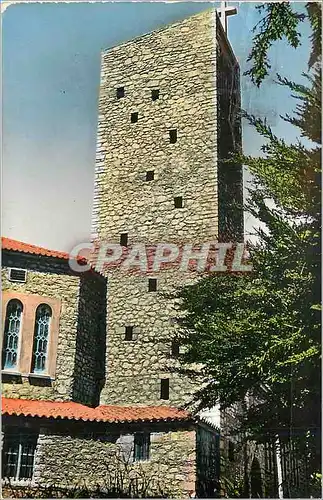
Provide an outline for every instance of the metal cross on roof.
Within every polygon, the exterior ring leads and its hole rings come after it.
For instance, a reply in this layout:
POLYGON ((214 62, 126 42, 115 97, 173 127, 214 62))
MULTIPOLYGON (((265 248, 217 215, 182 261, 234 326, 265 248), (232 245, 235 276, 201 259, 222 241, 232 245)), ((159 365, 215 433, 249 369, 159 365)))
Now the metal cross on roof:
POLYGON ((222 25, 225 32, 226 34, 227 32, 227 18, 228 16, 237 14, 237 8, 233 6, 227 6, 228 2, 224 1, 222 1, 220 5, 220 8, 217 9, 218 14, 219 14, 222 25))

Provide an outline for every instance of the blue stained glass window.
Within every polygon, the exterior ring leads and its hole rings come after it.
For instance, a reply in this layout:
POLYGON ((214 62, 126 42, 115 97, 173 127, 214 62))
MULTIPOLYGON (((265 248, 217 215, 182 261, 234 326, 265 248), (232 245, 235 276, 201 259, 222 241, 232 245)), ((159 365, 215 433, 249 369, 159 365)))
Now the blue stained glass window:
POLYGON ((3 343, 2 354, 2 369, 14 369, 17 367, 18 357, 18 353, 19 339, 21 327, 22 319, 23 306, 21 302, 17 299, 13 299, 8 302, 6 313, 4 337, 3 343))
POLYGON ((50 326, 52 314, 51 308, 46 304, 40 304, 36 311, 34 338, 33 349, 32 366, 31 373, 44 373, 46 370, 46 365, 48 350, 48 346, 50 331, 50 326))

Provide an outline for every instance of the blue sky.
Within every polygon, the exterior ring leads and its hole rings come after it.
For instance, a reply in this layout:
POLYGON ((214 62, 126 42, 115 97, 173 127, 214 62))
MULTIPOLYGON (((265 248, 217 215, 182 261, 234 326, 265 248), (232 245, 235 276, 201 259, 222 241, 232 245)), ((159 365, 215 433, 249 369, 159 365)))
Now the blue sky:
MULTIPOLYGON (((91 3, 21 3, 8 7, 3 16, 3 187, 2 235, 58 250, 70 250, 76 243, 89 241, 94 174, 97 110, 101 50, 209 8, 211 3, 193 2, 91 3)), ((274 84, 273 78, 276 72, 300 82, 302 73, 307 72, 309 26, 304 24, 301 29, 304 44, 296 52, 281 41, 271 52, 272 76, 257 90, 246 77, 242 78, 242 106, 254 114, 267 118, 276 133, 291 141, 295 138, 295 131, 287 124, 279 120, 279 114, 291 113, 295 104, 287 90, 274 84)), ((251 47, 252 28, 259 18, 255 10, 255 3, 232 3, 238 6, 238 15, 229 19, 229 37, 243 72, 246 67, 246 60, 251 47)), ((262 141, 251 128, 245 125, 243 133, 245 153, 258 154, 262 141)), ((254 221, 247 219, 247 233, 254 221)), ((298 3, 298 9, 303 9, 304 3, 298 3)))

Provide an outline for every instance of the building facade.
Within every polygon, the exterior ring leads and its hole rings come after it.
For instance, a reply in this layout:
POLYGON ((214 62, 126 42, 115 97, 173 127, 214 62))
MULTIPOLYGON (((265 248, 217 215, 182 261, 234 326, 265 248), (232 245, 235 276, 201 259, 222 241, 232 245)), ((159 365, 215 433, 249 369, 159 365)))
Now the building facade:
MULTIPOLYGON (((234 228, 229 235, 242 241, 242 209, 237 214, 232 208, 235 202, 241 202, 242 184, 241 166, 236 164, 234 181, 229 186, 230 178, 224 171, 230 168, 223 160, 240 146, 241 134, 239 126, 234 125, 240 97, 237 63, 215 10, 211 9, 202 13, 107 50, 102 54, 96 170, 93 215, 93 239, 101 245, 105 242, 122 245, 125 251, 165 243, 177 246, 192 245, 192 250, 201 250, 202 244, 228 239, 224 226, 234 228), (219 188, 219 183, 226 188, 226 197, 219 188), (234 110, 229 109, 229 103, 235 104, 234 110), (225 73, 236 75, 231 80, 225 73)), ((108 315, 108 343, 106 363, 109 377, 101 395, 101 402, 105 404, 141 403, 182 405, 188 403, 196 385, 186 378, 168 370, 176 361, 174 318, 178 315, 176 301, 169 298, 178 285, 188 284, 199 276, 196 272, 163 268, 157 271, 130 273, 120 268, 106 271, 109 287, 107 303, 108 315)))
POLYGON ((84 272, 74 272, 69 265, 69 255, 7 239, 3 239, 3 337, 2 356, 3 406, 3 475, 18 484, 27 479, 33 485, 85 486, 92 491, 96 486, 107 492, 126 493, 115 489, 120 480, 128 494, 134 494, 133 487, 143 488, 149 476, 145 496, 215 497, 220 495, 221 454, 227 459, 226 476, 248 475, 258 452, 254 450, 245 457, 234 453, 235 441, 231 436, 232 418, 217 408, 210 409, 203 418, 193 417, 183 406, 188 405, 199 383, 177 373, 180 346, 176 338, 178 310, 177 287, 194 282, 206 273, 198 267, 205 244, 228 241, 243 241, 242 170, 230 157, 241 146, 239 67, 215 10, 210 9, 202 13, 102 52, 97 150, 93 213, 93 241, 100 248, 106 243, 121 245, 123 254, 133 256, 135 271, 120 266, 95 270, 97 254, 92 255, 93 267, 84 272), (136 267, 136 257, 148 249, 153 254, 160 243, 171 246, 175 253, 178 247, 189 249, 191 266, 136 267))
POLYGON ((106 326, 106 279, 93 270, 77 273, 69 267, 69 255, 4 238, 2 242, 3 323, 2 360, 2 475, 6 496, 18 488, 36 495, 41 491, 64 493, 64 488, 82 489, 92 496, 95 490, 108 495, 189 496, 206 489, 216 491, 220 469, 212 461, 214 456, 219 457, 219 433, 211 426, 198 420, 186 411, 167 406, 99 405, 100 392, 108 377, 105 366, 106 326), (202 471, 196 465, 201 463, 205 464, 202 471))
POLYGON ((76 401, 84 404, 97 405, 99 401, 101 386, 105 376, 106 316, 106 279, 93 270, 78 274, 72 271, 69 265, 69 254, 44 249, 6 238, 2 238, 2 297, 3 329, 2 368, 3 396, 13 398, 32 398, 46 400, 76 401))

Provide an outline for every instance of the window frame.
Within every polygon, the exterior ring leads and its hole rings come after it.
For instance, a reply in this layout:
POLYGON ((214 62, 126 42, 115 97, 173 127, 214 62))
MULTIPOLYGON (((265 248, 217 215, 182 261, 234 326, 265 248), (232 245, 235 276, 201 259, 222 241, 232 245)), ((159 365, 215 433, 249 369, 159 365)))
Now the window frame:
POLYGON ((35 375, 42 375, 47 373, 48 360, 49 348, 49 344, 51 336, 51 326, 53 314, 51 307, 46 303, 42 303, 38 305, 38 306, 35 312, 34 330, 33 341, 32 359, 31 364, 30 374, 35 375), (40 329, 39 326, 39 322, 40 318, 38 318, 38 311, 42 308, 48 309, 50 314, 49 319, 47 324, 48 326, 48 332, 46 342, 46 352, 44 356, 45 358, 45 365, 43 370, 39 371, 36 368, 36 356, 35 349, 36 337, 36 333, 38 334, 40 329))
MULTIPOLYGON (((23 305, 23 320, 21 329, 20 344, 20 349, 18 355, 18 361, 15 370, 2 369, 2 373, 10 375, 18 375, 26 377, 44 378, 54 380, 56 375, 56 368, 57 348, 61 309, 61 300, 59 299, 34 294, 20 293, 13 291, 4 291, 2 295, 2 332, 4 332, 7 306, 10 299, 18 299, 23 305), (51 333, 48 346, 48 362, 46 372, 42 373, 30 373, 31 368, 33 348, 34 329, 37 307, 41 304, 46 304, 52 309, 51 333)), ((2 335, 2 343, 1 347, 3 350, 4 335, 2 335)))
POLYGON ((28 275, 28 273, 27 269, 24 268, 10 267, 8 269, 8 280, 13 283, 26 283, 28 275), (23 271, 25 274, 24 280, 14 279, 12 277, 12 271, 23 271))
POLYGON ((20 354, 22 339, 23 323, 25 310, 23 302, 18 298, 12 298, 7 301, 5 308, 3 326, 3 336, 1 354, 2 359, 1 368, 3 372, 14 373, 18 373, 20 354), (19 328, 17 344, 16 357, 16 363, 14 367, 10 368, 5 366, 3 362, 4 351, 5 349, 4 347, 8 332, 6 332, 8 308, 11 302, 18 302, 21 306, 21 311, 19 328))
POLYGON ((2 475, 3 479, 10 479, 16 483, 29 481, 33 481, 35 470, 35 462, 38 442, 39 436, 39 432, 26 428, 10 427, 4 429, 3 445, 2 450, 2 475), (17 446, 17 458, 14 464, 9 464, 15 466, 15 476, 6 475, 4 472, 6 468, 8 468, 8 458, 10 446, 10 441, 17 446), (32 464, 29 468, 31 471, 31 475, 29 476, 20 477, 23 466, 28 468, 28 464, 29 463, 23 464, 24 448, 23 447, 27 445, 32 445, 32 455, 26 454, 27 457, 32 456, 32 464))
POLYGON ((135 432, 134 435, 133 456, 133 462, 138 462, 149 461, 150 459, 151 447, 151 443, 150 432, 135 432), (140 456, 138 456, 136 451, 138 448, 139 443, 141 446, 141 449, 140 456), (141 440, 142 438, 142 443, 135 442, 140 438, 141 440))

